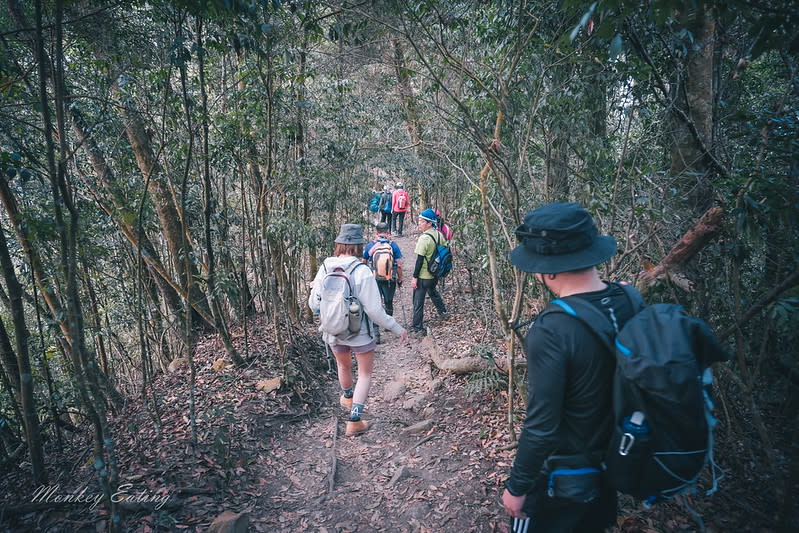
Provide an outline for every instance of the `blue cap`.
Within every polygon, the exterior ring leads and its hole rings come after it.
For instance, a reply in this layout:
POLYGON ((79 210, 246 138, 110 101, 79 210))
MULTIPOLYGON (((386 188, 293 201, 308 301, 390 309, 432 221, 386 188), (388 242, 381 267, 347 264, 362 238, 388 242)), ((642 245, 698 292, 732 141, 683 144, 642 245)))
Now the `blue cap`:
POLYGON ((437 221, 437 217, 434 210, 429 208, 424 210, 419 214, 419 217, 428 221, 432 223, 436 223, 437 221))

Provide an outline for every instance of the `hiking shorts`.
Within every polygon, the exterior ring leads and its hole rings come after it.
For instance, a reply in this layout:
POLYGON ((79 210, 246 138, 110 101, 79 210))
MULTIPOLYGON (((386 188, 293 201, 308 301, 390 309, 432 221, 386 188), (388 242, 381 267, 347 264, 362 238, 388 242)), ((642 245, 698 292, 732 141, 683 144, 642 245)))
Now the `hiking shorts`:
POLYGON ((342 355, 351 352, 357 355, 369 352, 375 350, 377 346, 374 340, 367 344, 359 346, 353 346, 343 345, 337 344, 331 345, 331 350, 337 355, 342 355))

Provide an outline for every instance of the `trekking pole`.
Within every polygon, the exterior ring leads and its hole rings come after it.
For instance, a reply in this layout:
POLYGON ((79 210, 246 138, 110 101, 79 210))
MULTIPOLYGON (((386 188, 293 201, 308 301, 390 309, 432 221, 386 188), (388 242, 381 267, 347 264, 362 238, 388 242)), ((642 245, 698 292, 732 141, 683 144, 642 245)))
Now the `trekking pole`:
POLYGON ((327 375, 333 376, 336 372, 333 370, 332 365, 332 357, 331 350, 328 343, 323 340, 324 344, 325 344, 326 352, 328 367, 327 375))
POLYGON ((405 302, 403 298, 401 301, 401 307, 403 315, 403 321, 404 325, 407 325, 407 319, 405 307, 405 302))

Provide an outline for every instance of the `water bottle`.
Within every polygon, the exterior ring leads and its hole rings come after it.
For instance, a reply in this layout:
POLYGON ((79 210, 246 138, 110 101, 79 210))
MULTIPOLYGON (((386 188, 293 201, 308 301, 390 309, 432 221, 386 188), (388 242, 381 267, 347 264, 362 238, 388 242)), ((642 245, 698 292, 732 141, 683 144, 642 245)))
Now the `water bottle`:
POLYGON ((351 333, 356 333, 360 331, 361 315, 361 307, 357 300, 351 300, 349 304, 348 311, 348 328, 351 333))
POLYGON ((640 411, 635 411, 632 415, 624 418, 622 425, 623 434, 619 446, 619 454, 623 456, 627 456, 637 440, 642 442, 648 440, 650 429, 645 419, 644 413, 640 411))

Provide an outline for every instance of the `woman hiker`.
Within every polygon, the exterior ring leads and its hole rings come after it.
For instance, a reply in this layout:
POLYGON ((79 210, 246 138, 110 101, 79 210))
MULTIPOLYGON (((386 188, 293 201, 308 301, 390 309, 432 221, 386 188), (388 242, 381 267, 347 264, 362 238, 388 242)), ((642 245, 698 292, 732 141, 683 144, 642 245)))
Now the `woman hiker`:
POLYGON ((335 356, 338 370, 338 377, 342 392, 340 399, 341 406, 351 411, 346 426, 346 436, 356 435, 366 431, 370 425, 361 418, 370 387, 376 346, 374 333, 376 329, 372 322, 398 335, 401 341, 407 341, 408 332, 392 317, 385 313, 376 281, 369 267, 362 262, 363 250, 365 241, 362 227, 357 224, 343 224, 334 242, 334 256, 326 258, 314 279, 308 305, 315 312, 319 312, 322 299, 322 285, 327 275, 337 268, 343 268, 353 285, 352 293, 359 299, 363 312, 363 318, 360 323, 360 330, 353 333, 346 332, 335 336, 323 332, 323 340, 329 345, 335 356), (352 353, 357 360, 358 372, 357 382, 353 388, 352 363, 352 353))

